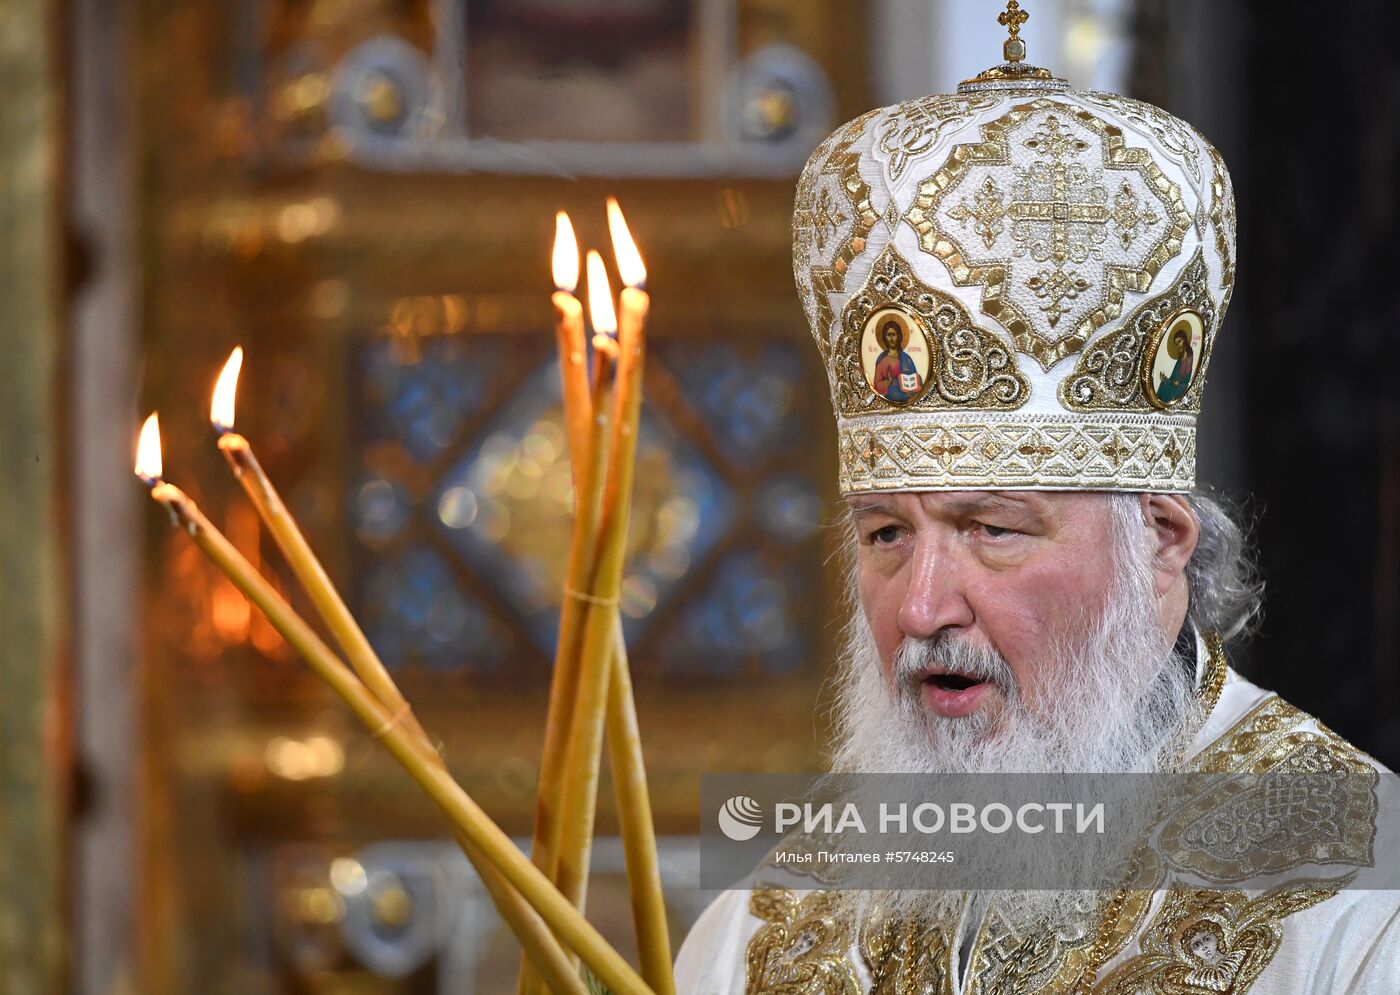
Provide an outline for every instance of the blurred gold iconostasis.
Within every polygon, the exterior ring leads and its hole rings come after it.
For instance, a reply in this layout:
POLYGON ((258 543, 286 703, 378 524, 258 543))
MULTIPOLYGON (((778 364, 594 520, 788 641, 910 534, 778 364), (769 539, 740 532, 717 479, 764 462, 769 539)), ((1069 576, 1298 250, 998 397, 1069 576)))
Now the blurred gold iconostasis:
MULTIPOLYGON (((833 444, 822 372, 791 284, 789 229, 795 176, 810 150, 834 125, 865 108, 862 8, 823 0, 511 0, 257 0, 226 4, 144 1, 129 12, 135 269, 140 293, 136 411, 161 410, 167 473, 304 610, 284 563, 216 451, 206 417, 213 376, 234 344, 246 349, 237 420, 461 782, 511 834, 529 837, 571 503, 549 295, 549 249, 556 209, 570 212, 583 245, 607 249, 603 198, 617 195, 648 261, 652 313, 636 499, 622 601, 676 944, 701 908, 693 887, 700 770, 805 769, 819 762, 813 711, 834 633, 829 571, 833 444)), ((142 505, 138 654, 131 690, 139 746, 131 765, 136 949, 126 982, 132 992, 423 992, 508 991, 519 955, 430 805, 273 631, 184 538, 142 505)), ((590 917, 628 955, 633 942, 610 786, 604 782, 590 917)))

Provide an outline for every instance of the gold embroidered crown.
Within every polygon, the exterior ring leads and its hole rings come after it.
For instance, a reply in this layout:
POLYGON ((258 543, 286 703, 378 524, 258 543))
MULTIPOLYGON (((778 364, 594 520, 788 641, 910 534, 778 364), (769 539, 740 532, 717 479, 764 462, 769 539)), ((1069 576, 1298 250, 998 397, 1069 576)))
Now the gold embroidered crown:
POLYGON ((961 84, 956 94, 934 95, 871 111, 837 129, 813 152, 799 180, 793 224, 796 285, 828 372, 838 426, 842 492, 951 489, 1062 489, 1191 491, 1195 478, 1195 426, 1209 357, 1233 287, 1236 213, 1230 180, 1221 156, 1193 127, 1152 105, 1110 93, 1074 90, 1044 70, 1021 64, 1026 50, 1017 32, 1026 15, 1012 2, 1001 22, 1008 25, 1007 62, 961 84))

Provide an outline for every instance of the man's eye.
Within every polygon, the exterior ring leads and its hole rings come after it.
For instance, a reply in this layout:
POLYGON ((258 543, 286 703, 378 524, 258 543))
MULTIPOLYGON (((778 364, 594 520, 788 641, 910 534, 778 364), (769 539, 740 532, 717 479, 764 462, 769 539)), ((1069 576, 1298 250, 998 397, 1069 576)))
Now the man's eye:
POLYGON ((873 531, 869 535, 869 541, 876 545, 893 543, 898 537, 898 526, 889 525, 873 531))
POLYGON ((981 527, 986 535, 991 538, 1000 538, 1017 534, 1014 529, 983 523, 982 522, 981 527))

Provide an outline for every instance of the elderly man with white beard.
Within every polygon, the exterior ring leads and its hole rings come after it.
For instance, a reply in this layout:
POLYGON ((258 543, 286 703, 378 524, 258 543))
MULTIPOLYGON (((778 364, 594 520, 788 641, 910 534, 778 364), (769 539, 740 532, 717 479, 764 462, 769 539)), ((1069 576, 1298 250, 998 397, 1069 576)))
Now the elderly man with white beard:
MULTIPOLYGON (((1234 284, 1234 198, 1222 157, 1193 127, 1141 101, 1081 90, 1024 63, 1017 4, 1010 4, 1006 62, 944 94, 871 111, 840 128, 813 152, 799 182, 793 223, 795 280, 830 380, 847 517, 849 621, 838 673, 832 770, 856 774, 1200 772, 1222 775, 1325 771, 1379 777, 1385 770, 1304 712, 1241 677, 1228 665, 1228 645, 1247 631, 1260 605, 1242 528, 1195 484, 1195 432, 1205 374, 1234 284), (897 331, 902 354, 899 390, 876 388, 877 365, 897 331)), ((1373 856, 1374 828, 1345 821, 1269 841, 1270 853, 1147 850, 1134 885, 1113 891, 843 891, 770 866, 713 902, 690 933, 677 958, 678 991, 695 995, 840 993, 1190 995, 1194 993, 1400 993, 1400 893, 1345 888, 1373 856), (1274 875, 1268 887, 1249 887, 1261 866, 1274 875)), ((1257 800, 1234 795, 1231 819, 1257 800)))

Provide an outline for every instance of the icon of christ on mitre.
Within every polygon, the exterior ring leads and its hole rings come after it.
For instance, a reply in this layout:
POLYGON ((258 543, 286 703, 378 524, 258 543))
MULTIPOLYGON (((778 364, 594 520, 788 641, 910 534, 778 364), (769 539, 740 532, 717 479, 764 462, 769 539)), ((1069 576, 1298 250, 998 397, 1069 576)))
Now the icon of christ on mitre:
MULTIPOLYGON (((936 775, 1340 772, 1374 780, 1390 773, 1308 714, 1232 670, 1229 654, 1259 613, 1260 593, 1243 528, 1226 506, 1196 487, 1196 423, 1212 352, 1230 300, 1235 276, 1235 198, 1223 158, 1194 127, 1149 104, 1108 93, 1081 90, 1026 62, 1018 3, 1004 12, 1006 62, 944 93, 870 111, 837 129, 812 154, 799 180, 793 225, 795 283, 828 373, 837 424, 848 553, 844 580, 852 608, 837 669, 831 766, 836 774, 936 775)), ((1240 829, 1220 861, 1192 863, 1149 837, 1134 886, 1107 892, 1045 889, 841 889, 840 880, 769 862, 710 904, 677 957, 677 989, 690 995, 877 993, 1371 993, 1400 993, 1400 892, 1348 887, 1381 853, 1366 819, 1311 818, 1298 838, 1269 837, 1269 796, 1237 796, 1221 825, 1240 829)))

